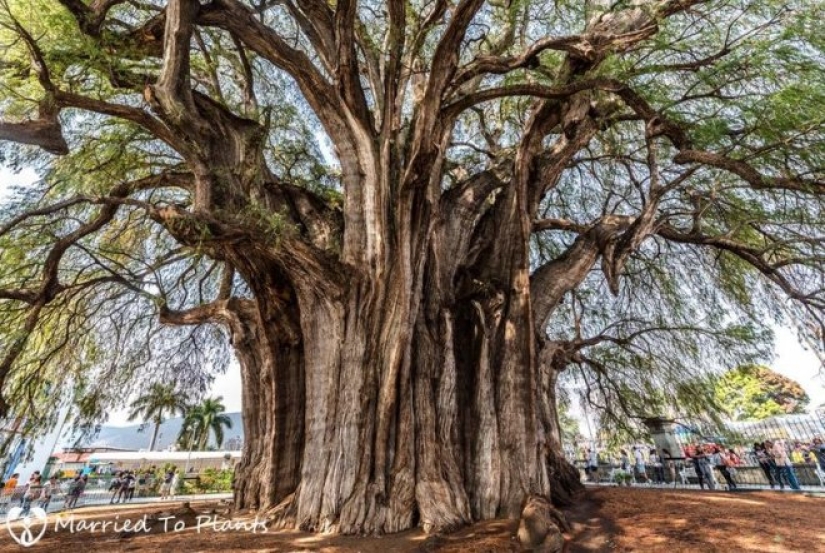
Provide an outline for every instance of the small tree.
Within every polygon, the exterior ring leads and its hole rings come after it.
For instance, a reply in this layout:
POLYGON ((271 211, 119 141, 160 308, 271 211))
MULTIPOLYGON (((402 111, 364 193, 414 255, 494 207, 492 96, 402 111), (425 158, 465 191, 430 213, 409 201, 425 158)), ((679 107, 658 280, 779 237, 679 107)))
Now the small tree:
POLYGON ((175 389, 173 385, 154 383, 145 394, 140 396, 130 404, 130 421, 140 418, 146 421, 151 421, 154 425, 151 441, 148 449, 153 452, 157 439, 160 425, 165 419, 166 414, 183 413, 186 409, 186 397, 175 389))

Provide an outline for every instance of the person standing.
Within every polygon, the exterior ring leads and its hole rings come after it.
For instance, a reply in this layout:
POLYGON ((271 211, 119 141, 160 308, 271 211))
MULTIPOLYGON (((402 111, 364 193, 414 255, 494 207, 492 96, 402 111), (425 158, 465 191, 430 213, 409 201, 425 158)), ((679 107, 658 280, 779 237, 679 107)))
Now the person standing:
POLYGON ((130 471, 127 478, 128 478, 127 484, 126 499, 128 501, 132 501, 134 494, 137 480, 135 474, 131 471, 130 471))
POLYGON ((702 445, 697 445, 692 457, 692 458, 701 489, 704 489, 705 484, 707 484, 709 490, 716 490, 716 484, 711 472, 712 471, 708 453, 702 445))
POLYGON ((170 484, 170 490, 171 498, 174 502, 180 483, 180 476, 179 471, 176 470, 173 475, 170 484))
POLYGON ((40 475, 38 474, 32 477, 23 496, 22 510, 21 515, 25 516, 30 513, 31 505, 33 501, 40 498, 43 488, 40 475))
POLYGON ((811 449, 814 454, 819 465, 820 470, 825 473, 825 444, 821 438, 818 437, 813 439, 811 449))
POLYGON ((167 499, 169 496, 171 484, 174 476, 174 473, 170 470, 165 473, 164 479, 161 485, 161 490, 160 499, 163 500, 167 499))
POLYGON ((598 471, 599 471, 598 460, 598 455, 595 447, 587 450, 587 466, 591 481, 598 482, 599 478, 598 471))
POLYGON ((630 460, 629 456, 626 451, 622 449, 620 452, 620 467, 623 472, 630 473, 630 460))
POLYGON ((714 450, 712 457, 713 463, 725 479, 729 490, 733 490, 738 489, 730 471, 730 466, 731 460, 724 450, 717 446, 714 450))
POLYGON ((72 483, 68 495, 65 507, 68 509, 72 509, 76 506, 80 496, 84 493, 86 484, 87 477, 76 476, 72 483))
POLYGON ((763 471, 767 479, 771 489, 775 489, 776 484, 774 476, 776 472, 776 466, 764 443, 754 443, 753 453, 760 467, 763 471))
POLYGON ((131 475, 131 471, 127 471, 121 476, 120 485, 115 503, 123 503, 128 499, 129 487, 133 479, 131 475))
POLYGON ((116 497, 119 493, 122 481, 122 472, 117 472, 112 480, 108 489, 108 491, 112 492, 112 495, 110 499, 110 504, 114 503, 116 497))
POLYGON ((644 457, 641 448, 635 446, 633 447, 634 457, 634 474, 636 481, 642 483, 642 482, 646 483, 647 481, 646 469, 644 457))
POLYGON ((10 494, 14 492, 18 484, 19 477, 19 473, 14 473, 4 485, 4 493, 10 494))
POLYGON ((784 484, 781 479, 786 478, 792 490, 801 490, 790 458, 787 449, 783 440, 777 440, 772 444, 771 453, 776 464, 776 478, 780 484, 780 488, 784 490, 784 484))
POLYGON ((59 484, 56 476, 51 476, 49 480, 44 484, 40 498, 39 507, 46 511, 47 511, 52 498, 59 490, 59 484))
POLYGON ((664 465, 661 457, 657 454, 656 449, 651 449, 649 453, 649 461, 653 468, 654 476, 654 483, 661 484, 665 483, 664 465))

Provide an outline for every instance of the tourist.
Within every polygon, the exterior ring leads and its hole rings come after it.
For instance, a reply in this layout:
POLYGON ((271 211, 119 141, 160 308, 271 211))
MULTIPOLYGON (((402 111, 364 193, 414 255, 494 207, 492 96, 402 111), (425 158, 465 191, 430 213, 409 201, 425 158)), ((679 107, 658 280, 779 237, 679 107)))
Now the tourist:
POLYGON ((587 450, 587 465, 588 471, 591 481, 598 482, 599 478, 598 471, 599 471, 598 462, 598 455, 595 447, 587 450))
POLYGON ((173 471, 167 471, 164 477, 163 483, 161 485, 160 494, 160 498, 163 500, 167 499, 169 496, 171 485, 174 475, 173 471))
POLYGON ((811 448, 816 456, 819 466, 821 471, 825 472, 825 444, 821 438, 818 437, 813 440, 811 448))
POLYGON ((49 480, 44 484, 40 498, 39 507, 45 511, 47 511, 51 500, 54 495, 59 492, 59 483, 56 476, 51 476, 49 480))
POLYGON ((43 488, 40 475, 38 473, 37 475, 33 475, 23 495, 23 499, 21 516, 25 516, 29 514, 32 501, 40 498, 43 488))
POLYGON ((733 477, 730 471, 731 470, 732 462, 728 454, 721 447, 715 447, 712 455, 713 463, 725 479, 729 490, 736 490, 737 486, 733 477))
POLYGON ((80 496, 84 493, 87 481, 87 477, 84 475, 83 477, 79 476, 76 476, 71 485, 65 506, 68 509, 73 509, 76 505, 80 496))
POLYGON ((130 471, 128 475, 127 480, 126 500, 129 501, 133 500, 136 484, 136 477, 133 471, 130 471))
POLYGON ((170 483, 170 492, 171 498, 174 502, 180 482, 180 476, 179 471, 176 470, 173 475, 172 479, 170 483))
POLYGON ((2 494, 4 497, 4 501, 10 505, 13 500, 14 500, 15 496, 16 489, 18 485, 19 473, 14 473, 5 483, 3 486, 2 494))
POLYGON ((664 466, 661 457, 657 453, 655 449, 651 449, 649 453, 649 463, 653 466, 654 478, 654 483, 661 484, 665 482, 664 470, 664 466))
MULTIPOLYGON (((770 452, 774 459, 776 466, 776 480, 779 481, 780 489, 784 490, 784 485, 783 478, 786 479, 792 490, 800 490, 796 475, 784 441, 782 440, 776 440, 772 445, 770 452)), ((771 442, 766 442, 766 445, 771 442)))
POLYGON ((670 482, 676 483, 676 469, 672 454, 670 452, 668 448, 662 448, 662 457, 667 466, 670 477, 670 482))
POLYGON ((790 456, 792 463, 801 464, 805 462, 805 459, 802 446, 800 442, 795 442, 792 450, 790 456))
POLYGON ((715 479, 713 478, 711 465, 708 453, 705 450, 702 445, 697 445, 692 455, 692 459, 699 482, 700 488, 704 489, 706 483, 709 490, 715 490, 716 486, 715 479))
POLYGON ((773 460, 764 443, 760 443, 754 443, 753 454, 766 477, 771 488, 774 489, 776 484, 774 477, 776 470, 775 462, 773 460))
POLYGON ((641 448, 634 446, 632 449, 634 453, 634 475, 635 479, 639 482, 647 482, 647 479, 645 462, 641 448))
POLYGON ((13 493, 17 486, 18 485, 19 473, 14 473, 4 485, 4 493, 13 493))
POLYGON ((122 474, 119 470, 111 481, 108 490, 113 493, 110 499, 110 504, 114 503, 116 497, 119 493, 122 481, 122 474))
POLYGON ((630 473, 630 459, 628 454, 623 448, 620 452, 620 467, 623 472, 630 473))
POLYGON ((128 498, 130 487, 134 481, 134 477, 131 471, 127 471, 121 476, 120 487, 118 493, 118 498, 115 502, 125 502, 128 498))

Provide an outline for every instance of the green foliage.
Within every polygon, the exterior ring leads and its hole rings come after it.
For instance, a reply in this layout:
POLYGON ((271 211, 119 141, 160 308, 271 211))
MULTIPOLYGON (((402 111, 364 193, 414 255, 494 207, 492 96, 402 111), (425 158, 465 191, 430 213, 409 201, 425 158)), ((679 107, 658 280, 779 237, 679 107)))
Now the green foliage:
MULTIPOLYGON (((141 418, 146 421, 150 421, 157 426, 163 422, 167 414, 173 414, 177 412, 183 413, 187 405, 187 397, 174 389, 174 385, 155 383, 150 386, 148 391, 134 400, 130 405, 129 421, 141 418)), ((154 440, 151 445, 154 446, 154 440)))
POLYGON ((216 447, 220 449, 224 440, 224 428, 231 429, 232 425, 231 419, 225 413, 225 408, 222 402, 223 397, 208 398, 198 405, 192 406, 186 409, 183 424, 178 439, 179 446, 186 450, 195 449, 202 451, 206 450, 209 442, 210 434, 214 435, 216 447))
POLYGON ((727 372, 715 381, 715 396, 717 401, 734 420, 760 420, 771 416, 804 412, 810 400, 803 388, 795 381, 779 374, 764 366, 756 365, 743 365, 727 372))

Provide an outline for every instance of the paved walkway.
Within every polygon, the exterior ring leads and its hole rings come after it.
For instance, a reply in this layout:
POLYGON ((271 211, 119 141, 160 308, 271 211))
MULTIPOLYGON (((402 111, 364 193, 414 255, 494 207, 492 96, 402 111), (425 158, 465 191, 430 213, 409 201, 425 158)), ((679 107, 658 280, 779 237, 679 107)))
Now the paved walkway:
MULTIPOLYGON (((177 503, 185 501, 201 501, 205 500, 216 501, 232 499, 232 493, 220 493, 177 495, 174 500, 168 499, 161 499, 157 496, 143 497, 136 497, 127 502, 110 504, 112 493, 104 490, 94 490, 82 495, 73 511, 78 512, 94 511, 94 507, 104 506, 108 508, 125 508, 134 505, 177 503)), ((49 513, 65 511, 65 496, 61 496, 53 499, 48 508, 49 513)), ((0 504, 0 523, 4 523, 6 519, 6 514, 9 508, 9 503, 0 504)), ((19 506, 20 502, 14 501, 11 506, 19 506)), ((32 506, 38 506, 35 501, 32 506)))

